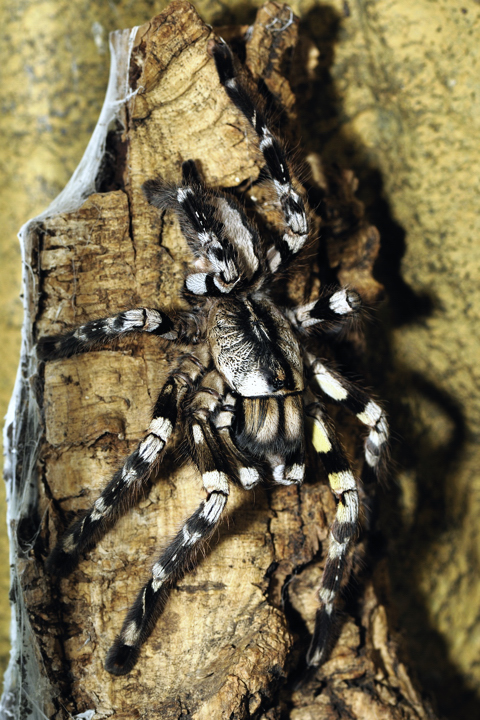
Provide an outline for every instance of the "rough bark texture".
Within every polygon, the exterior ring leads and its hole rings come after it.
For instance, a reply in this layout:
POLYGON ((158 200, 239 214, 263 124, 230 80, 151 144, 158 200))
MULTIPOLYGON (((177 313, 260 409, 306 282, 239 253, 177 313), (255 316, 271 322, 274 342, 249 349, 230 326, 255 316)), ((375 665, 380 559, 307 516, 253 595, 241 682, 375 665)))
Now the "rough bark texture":
MULTIPOLYGON (((302 673, 302 661, 313 625, 328 528, 335 506, 322 471, 313 463, 304 487, 232 492, 228 520, 197 569, 178 583, 132 674, 115 679, 103 670, 103 661, 128 607, 161 547, 199 503, 202 493, 195 470, 181 458, 181 433, 141 502, 87 555, 73 575, 56 586, 44 575, 41 562, 74 512, 88 506, 146 429, 151 408, 177 350, 150 337, 120 343, 113 348, 45 364, 39 384, 45 419, 39 515, 46 518, 34 553, 25 563, 23 582, 31 619, 37 631, 46 669, 58 690, 58 700, 47 714, 58 719, 94 708, 94 718, 249 718, 308 720, 315 718, 403 719, 434 718, 412 683, 387 622, 388 584, 381 568, 360 578, 350 591, 336 646, 328 662, 314 674, 302 673)), ((149 207, 140 190, 144 180, 158 175, 178 180, 183 159, 196 159, 207 184, 231 188, 257 179, 262 163, 253 136, 220 87, 207 46, 213 34, 190 5, 179 0, 138 31, 131 69, 132 86, 143 89, 125 106, 124 126, 111 133, 110 155, 99 182, 99 193, 91 196, 77 212, 50 218, 37 226, 39 289, 42 301, 35 324, 38 338, 140 304, 168 309, 182 305, 180 293, 189 253, 175 220, 149 207)), ((373 302, 381 289, 370 273, 379 245, 378 232, 363 220, 361 205, 354 199, 355 181, 351 173, 326 172, 317 157, 309 157, 308 195, 319 212, 312 223, 326 241, 309 256, 309 266, 290 276, 286 290, 292 297, 305 297, 318 289, 321 263, 340 278, 358 288, 367 302, 373 302)), ((291 87, 306 94, 316 51, 305 42, 295 53, 298 27, 286 7, 271 2, 261 10, 245 45, 242 29, 222 29, 222 33, 244 57, 253 84, 262 76, 282 134, 294 138, 295 100, 291 87)), ((338 413, 346 447, 361 463, 361 443, 355 422, 338 413)), ((263 189, 254 188, 265 226, 276 221, 276 213, 263 189)), ((343 359, 362 352, 362 340, 355 335, 343 359)))

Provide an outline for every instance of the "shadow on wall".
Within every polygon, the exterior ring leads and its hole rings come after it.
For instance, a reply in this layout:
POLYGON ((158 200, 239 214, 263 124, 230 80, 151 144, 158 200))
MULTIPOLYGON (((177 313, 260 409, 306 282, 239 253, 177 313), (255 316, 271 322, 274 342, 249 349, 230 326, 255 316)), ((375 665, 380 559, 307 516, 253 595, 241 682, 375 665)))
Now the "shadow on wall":
MULTIPOLYGON (((393 330, 419 323, 441 309, 436 298, 424 293, 418 294, 406 283, 401 273, 401 262, 406 250, 407 231, 396 222, 384 192, 382 175, 360 138, 342 130, 347 119, 331 72, 343 25, 351 15, 347 0, 342 15, 329 5, 318 5, 301 20, 300 32, 312 40, 321 53, 314 86, 306 102, 298 98, 303 150, 322 154, 325 163, 353 169, 359 181, 358 197, 365 203, 368 220, 379 229, 382 239, 380 254, 375 267, 375 278, 385 286, 387 301, 377 312, 376 322, 366 328, 368 341, 364 375, 387 405, 394 437, 391 479, 388 487, 379 491, 379 542, 372 541, 372 556, 376 548, 387 546, 389 574, 392 591, 390 601, 391 627, 398 628, 405 643, 409 666, 417 673, 424 691, 430 694, 439 714, 452 720, 480 718, 480 700, 448 659, 448 649, 443 638, 432 625, 419 585, 419 568, 426 562, 431 546, 450 525, 446 491, 460 460, 465 439, 465 420, 454 398, 419 374, 399 362, 393 351, 393 330), (435 442, 430 427, 418 420, 414 410, 420 402, 435 406, 448 422, 449 433, 445 442, 435 442), (404 500, 398 478, 403 472, 421 479, 416 488, 415 506, 407 524, 402 516, 404 500)), ((213 18, 213 25, 251 23, 258 7, 239 2, 213 18)))
POLYGON ((388 300, 378 313, 377 322, 367 328, 368 346, 365 375, 380 397, 387 401, 393 436, 399 438, 392 448, 394 469, 389 485, 380 492, 379 530, 388 548, 388 564, 392 589, 391 605, 392 625, 400 630, 409 656, 408 664, 417 673, 424 691, 431 694, 439 714, 454 720, 480 717, 480 700, 449 661, 444 639, 432 625, 418 583, 420 574, 416 571, 427 558, 432 544, 449 525, 446 490, 460 460, 465 439, 465 420, 454 398, 410 368, 404 367, 394 355, 392 337, 393 329, 418 323, 440 309, 435 297, 414 292, 401 276, 401 262, 406 249, 407 233, 395 220, 384 192, 381 172, 374 165, 360 138, 343 132, 342 125, 346 120, 331 72, 342 25, 350 13, 345 2, 345 16, 340 16, 332 7, 325 5, 315 8, 302 21, 300 30, 311 38, 320 51, 320 64, 312 96, 319 99, 315 104, 300 104, 304 138, 309 150, 320 153, 328 145, 328 152, 322 155, 326 163, 339 163, 354 170, 359 180, 358 196, 365 204, 368 219, 379 229, 382 239, 381 251, 375 267, 375 276, 385 287, 388 300), (441 445, 432 441, 432 431, 414 416, 415 398, 434 406, 448 420, 449 436, 441 445), (402 500, 400 486, 393 475, 410 472, 419 478, 414 512, 407 526, 402 519, 402 500))

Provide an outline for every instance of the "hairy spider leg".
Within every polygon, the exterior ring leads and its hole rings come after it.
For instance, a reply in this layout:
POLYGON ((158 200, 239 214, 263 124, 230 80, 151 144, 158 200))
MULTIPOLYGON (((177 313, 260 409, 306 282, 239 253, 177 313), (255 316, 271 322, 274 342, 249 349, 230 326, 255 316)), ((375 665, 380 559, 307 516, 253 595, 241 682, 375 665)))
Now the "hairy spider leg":
MULTIPOLYGON (((265 268, 265 259, 262 244, 257 230, 247 217, 241 206, 232 196, 214 189, 207 188, 201 179, 194 161, 188 160, 182 164, 182 174, 183 186, 198 192, 197 200, 201 206, 210 203, 222 232, 219 237, 227 254, 232 258, 237 270, 235 281, 228 282, 226 277, 219 276, 218 271, 206 275, 205 282, 212 294, 228 293, 235 287, 240 291, 245 284, 244 280, 250 284, 261 275, 265 268)), ((203 281, 200 276, 194 280, 192 276, 188 276, 186 281, 187 289, 191 286, 202 287, 203 281)), ((194 209, 194 217, 189 217, 194 223, 198 217, 198 210, 190 207, 189 200, 185 204, 185 211, 191 214, 194 209)))
POLYGON ((117 675, 127 674, 135 666, 142 645, 148 637, 164 608, 173 583, 184 575, 194 564, 198 553, 205 541, 209 539, 220 522, 229 494, 229 480, 225 461, 222 457, 215 435, 216 430, 210 421, 212 415, 221 405, 222 397, 217 389, 219 374, 214 371, 207 376, 194 394, 186 411, 187 433, 193 457, 200 471, 207 497, 186 522, 152 568, 152 576, 142 589, 128 613, 121 630, 107 656, 105 667, 111 673, 117 675))
POLYGON ((240 83, 236 75, 232 53, 227 44, 222 39, 212 47, 212 52, 220 81, 230 99, 243 114, 254 129, 259 139, 259 146, 265 160, 266 166, 273 183, 283 214, 285 225, 283 237, 276 240, 275 247, 268 251, 271 273, 287 265, 303 248, 309 236, 308 221, 303 199, 293 186, 285 153, 279 141, 270 130, 264 116, 247 91, 240 83))
POLYGON ((336 516, 329 533, 328 552, 320 588, 318 592, 321 605, 316 614, 315 627, 307 657, 307 664, 314 666, 324 662, 331 637, 331 631, 334 618, 335 602, 341 586, 349 544, 357 529, 359 502, 357 484, 349 463, 333 428, 320 402, 313 402, 306 407, 306 413, 313 421, 313 444, 324 466, 331 489, 337 500, 336 516))
POLYGON ((388 449, 389 429, 386 414, 379 404, 372 400, 369 395, 355 384, 347 380, 338 372, 330 368, 326 362, 306 353, 306 363, 310 368, 313 378, 323 392, 328 398, 336 403, 344 406, 357 417, 359 421, 371 429, 364 443, 366 466, 368 470, 380 476, 384 470, 388 449))
POLYGON ((95 545, 116 520, 134 503, 142 487, 160 460, 175 425, 180 404, 190 386, 195 384, 205 371, 198 359, 190 355, 184 357, 176 369, 171 373, 158 396, 147 433, 138 446, 112 478, 95 502, 85 514, 74 522, 57 544, 47 560, 47 568, 51 573, 61 576, 67 576, 78 563, 82 551, 95 545))
POLYGON ((186 289, 196 295, 221 295, 230 293, 233 289, 240 290, 251 284, 253 280, 259 278, 266 264, 258 232, 233 197, 206 187, 202 181, 193 159, 182 163, 182 185, 176 185, 159 178, 147 181, 143 186, 144 193, 150 203, 160 209, 171 209, 177 214, 182 232, 197 258, 195 265, 200 272, 190 273, 186 279, 186 289))
POLYGON ((150 634, 159 616, 164 608, 173 582, 181 577, 194 563, 198 553, 205 540, 210 537, 218 525, 227 501, 227 495, 223 492, 211 492, 198 508, 186 521, 183 526, 152 568, 152 577, 141 590, 126 617, 120 633, 108 653, 105 665, 106 670, 115 675, 123 675, 129 673, 137 661, 141 647, 150 634))
POLYGON ((167 340, 175 340, 180 336, 195 334, 196 328, 187 329, 187 326, 180 331, 181 323, 173 319, 163 311, 150 308, 140 307, 125 311, 114 316, 93 320, 66 333, 52 336, 46 336, 40 339, 37 346, 39 357, 49 359, 67 357, 80 352, 93 349, 117 338, 133 333, 149 333, 167 340))
POLYGON ((218 439, 218 433, 212 421, 215 414, 219 412, 223 402, 224 382, 217 370, 213 370, 203 378, 201 383, 185 411, 187 427, 187 435, 190 446, 191 455, 201 473, 203 485, 207 492, 215 490, 228 493, 229 476, 231 472, 228 460, 220 450, 218 439))
MULTIPOLYGON (((242 487, 247 490, 251 489, 261 482, 262 478, 261 469, 261 465, 258 461, 254 462, 252 458, 247 458, 246 453, 241 453, 234 441, 232 434, 236 413, 237 402, 241 402, 240 398, 235 397, 228 391, 223 396, 223 401, 213 421, 217 431, 222 451, 224 452, 229 461, 229 466, 234 469, 235 475, 242 487)), ((222 378, 224 385, 224 392, 228 387, 222 378)))
POLYGON ((291 322, 294 327, 301 331, 305 331, 312 327, 329 330, 333 328, 339 328, 349 322, 358 315, 361 307, 361 298, 355 290, 346 287, 340 288, 326 288, 317 299, 307 304, 284 310, 285 314, 291 322))

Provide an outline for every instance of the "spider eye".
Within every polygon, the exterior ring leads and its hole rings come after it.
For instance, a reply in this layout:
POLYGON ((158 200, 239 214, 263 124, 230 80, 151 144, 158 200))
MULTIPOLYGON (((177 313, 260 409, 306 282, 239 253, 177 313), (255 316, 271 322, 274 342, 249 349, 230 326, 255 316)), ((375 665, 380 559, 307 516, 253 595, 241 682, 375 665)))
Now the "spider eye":
POLYGON ((284 387, 285 385, 285 381, 275 376, 272 380, 272 385, 274 389, 274 390, 278 390, 284 387))

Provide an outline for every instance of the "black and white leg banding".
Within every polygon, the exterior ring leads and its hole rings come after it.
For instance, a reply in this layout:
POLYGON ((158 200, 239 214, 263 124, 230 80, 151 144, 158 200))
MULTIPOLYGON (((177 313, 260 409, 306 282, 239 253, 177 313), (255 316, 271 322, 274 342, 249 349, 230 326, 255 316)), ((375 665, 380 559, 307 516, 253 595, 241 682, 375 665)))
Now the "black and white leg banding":
POLYGON ((357 484, 348 461, 331 423, 327 419, 320 403, 313 403, 306 408, 306 413, 312 420, 312 436, 313 444, 326 470, 330 487, 337 500, 337 506, 335 519, 330 529, 327 557, 319 591, 320 607, 316 615, 315 630, 307 656, 308 665, 318 665, 325 659, 328 649, 335 609, 335 602, 341 587, 349 544, 357 530, 359 507, 357 484))
POLYGON ((127 459, 122 468, 118 470, 90 509, 72 525, 53 550, 47 562, 48 570, 56 575, 66 576, 74 569, 82 552, 97 542, 112 522, 125 512, 135 499, 144 483, 150 475, 154 467, 158 463, 172 432, 176 419, 178 402, 180 397, 178 382, 171 378, 166 384, 159 396, 147 434, 135 450, 127 459))
POLYGON ((185 282, 187 290, 198 295, 203 295, 208 293, 217 294, 225 287, 238 283, 239 275, 232 248, 226 239, 223 226, 219 220, 211 200, 211 195, 199 180, 198 173, 193 171, 191 161, 183 164, 183 183, 179 186, 165 182, 161 179, 149 180, 143 185, 143 190, 149 202, 160 209, 173 209, 179 220, 182 232, 194 253, 199 259, 196 264, 202 272, 190 274, 185 282))
POLYGON ((193 361, 191 356, 186 356, 164 385, 155 405, 147 434, 123 465, 115 474, 93 505, 82 517, 75 521, 55 547, 47 560, 47 567, 51 573, 61 576, 66 576, 75 568, 82 552, 95 544, 116 519, 134 503, 143 485, 159 462, 176 423, 178 407, 187 391, 189 384, 193 384, 201 373, 201 365, 193 361))
POLYGON ((295 327, 302 331, 313 327, 323 329, 330 329, 337 326, 341 326, 350 321, 357 315, 361 307, 361 300, 359 295, 355 290, 348 288, 337 288, 333 290, 325 291, 318 299, 307 304, 286 310, 285 313, 295 327))
POLYGON ((194 563, 199 550, 203 544, 212 534, 218 525, 227 501, 227 494, 220 492, 212 492, 187 521, 153 567, 151 578, 142 589, 127 615, 120 633, 108 654, 105 666, 110 673, 117 675, 127 674, 135 666, 142 645, 150 634, 164 606, 173 583, 181 577, 194 563))
POLYGON ((70 356, 78 352, 87 351, 127 334, 144 332, 161 337, 167 340, 175 340, 178 336, 178 331, 173 320, 164 312, 150 308, 141 307, 125 311, 115 316, 93 320, 63 335, 43 337, 38 341, 38 352, 40 357, 50 359, 70 356))
POLYGON ((202 384, 194 393, 187 411, 188 435, 193 457, 200 471, 207 498, 186 522, 152 568, 152 577, 142 589, 127 615, 119 635, 107 656, 106 669, 116 675, 128 674, 136 662, 141 646, 149 635, 163 609, 173 583, 191 568, 202 545, 212 534, 220 521, 229 493, 228 475, 220 454, 214 425, 209 421, 222 404, 222 392, 226 384, 218 373, 214 371, 203 378, 202 384))
POLYGON ((388 449, 389 430, 385 412, 380 405, 370 398, 368 394, 355 384, 347 380, 337 372, 329 367, 325 362, 318 359, 307 353, 306 357, 313 379, 328 399, 345 406, 365 425, 371 429, 365 441, 365 458, 367 467, 377 474, 383 471, 388 449))
POLYGON ((207 188, 201 180, 194 162, 190 160, 183 163, 182 168, 183 183, 179 186, 165 182, 161 179, 151 180, 144 184, 143 190, 150 203, 161 209, 169 208, 175 211, 178 217, 182 231, 197 259, 195 264, 199 271, 188 275, 186 279, 186 289, 196 295, 226 295, 243 282, 251 282, 265 264, 262 253, 262 245, 256 229, 249 221, 241 208, 232 197, 207 188))
POLYGON ((239 82, 235 72, 232 54, 227 44, 222 41, 213 46, 212 51, 220 81, 231 100, 244 115, 258 135, 260 149, 264 157, 267 169, 272 181, 283 213, 285 225, 283 236, 269 253, 269 265, 272 272, 285 265, 302 250, 308 238, 308 221, 303 200, 300 194, 294 189, 284 150, 278 140, 270 130, 262 113, 243 86, 239 82))

